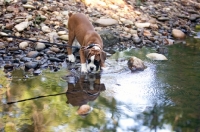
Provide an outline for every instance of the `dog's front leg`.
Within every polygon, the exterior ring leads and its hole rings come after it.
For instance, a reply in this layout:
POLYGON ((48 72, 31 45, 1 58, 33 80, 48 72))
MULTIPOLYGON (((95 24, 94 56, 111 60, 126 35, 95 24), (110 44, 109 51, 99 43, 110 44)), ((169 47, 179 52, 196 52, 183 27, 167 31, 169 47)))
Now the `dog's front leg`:
POLYGON ((67 47, 68 56, 68 60, 71 62, 75 62, 75 60, 76 60, 74 55, 72 53, 72 47, 71 47, 75 38, 74 32, 70 30, 69 31, 69 37, 68 46, 70 47, 67 47))
POLYGON ((84 50, 86 49, 82 48, 79 50, 81 64, 81 73, 87 73, 87 68, 85 56, 84 50))

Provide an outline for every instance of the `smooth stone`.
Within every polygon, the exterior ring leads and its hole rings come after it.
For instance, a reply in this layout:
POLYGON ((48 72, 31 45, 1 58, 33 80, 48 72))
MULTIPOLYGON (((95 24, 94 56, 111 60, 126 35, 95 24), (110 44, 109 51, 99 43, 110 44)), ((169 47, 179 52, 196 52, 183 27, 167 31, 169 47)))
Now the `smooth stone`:
POLYGON ((37 75, 39 75, 43 72, 39 69, 36 70, 32 72, 34 73, 32 74, 37 75))
POLYGON ((25 7, 23 8, 35 9, 35 7, 33 5, 25 4, 21 6, 25 7))
POLYGON ((173 29, 172 32, 173 37, 179 39, 184 39, 186 37, 185 33, 178 29, 173 29))
POLYGON ((36 58, 38 56, 39 52, 37 51, 30 51, 27 55, 27 57, 34 58, 36 58))
POLYGON ((142 23, 136 22, 135 25, 137 28, 145 28, 150 26, 150 23, 146 22, 148 23, 142 23))
POLYGON ((15 26, 16 30, 19 32, 23 31, 25 29, 29 26, 29 22, 25 21, 26 22, 22 22, 16 25, 15 26))
POLYGON ((68 35, 62 35, 58 37, 60 38, 60 39, 68 41, 69 37, 68 39, 68 35))
POLYGON ((25 49, 29 46, 29 43, 25 41, 23 43, 22 41, 19 45, 19 48, 24 50, 25 49))
POLYGON ((134 56, 132 57, 128 60, 128 64, 127 62, 128 67, 132 72, 138 70, 143 70, 147 67, 143 64, 145 63, 140 59, 134 56))
POLYGON ((146 36, 152 36, 151 32, 148 30, 144 30, 143 35, 146 36))
POLYGON ((51 47, 50 50, 56 53, 60 52, 60 49, 56 47, 51 47))
POLYGON ((94 22, 102 26, 109 26, 118 24, 118 21, 114 19, 110 18, 104 18, 106 19, 101 18, 103 19, 99 19, 94 22))
POLYGON ((55 62, 62 62, 62 60, 58 58, 54 57, 50 57, 49 60, 55 62))
POLYGON ((35 48, 35 50, 40 51, 46 48, 46 45, 44 43, 38 42, 37 41, 35 48))
POLYGON ((168 60, 164 55, 157 53, 150 53, 146 55, 146 57, 152 60, 168 60))
POLYGON ((159 17, 158 20, 161 21, 166 21, 170 19, 167 17, 159 17))
POLYGON ((60 31, 59 30, 58 35, 66 35, 68 33, 65 31, 60 31))
POLYGON ((41 27, 42 31, 46 33, 50 33, 51 31, 51 30, 47 25, 46 27, 45 25, 41 27))
POLYGON ((28 69, 34 69, 38 66, 38 62, 26 62, 25 64, 25 68, 28 69))

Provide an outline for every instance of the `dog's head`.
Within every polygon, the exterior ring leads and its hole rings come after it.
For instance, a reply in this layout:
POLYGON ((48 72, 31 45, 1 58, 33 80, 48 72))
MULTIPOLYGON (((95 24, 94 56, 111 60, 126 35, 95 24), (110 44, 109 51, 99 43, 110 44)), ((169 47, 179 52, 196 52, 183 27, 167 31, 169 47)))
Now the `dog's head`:
POLYGON ((103 50, 94 48, 89 48, 91 49, 85 49, 85 56, 87 64, 87 68, 88 72, 95 72, 99 71, 102 66, 104 66, 104 63, 106 59, 106 54, 103 50))

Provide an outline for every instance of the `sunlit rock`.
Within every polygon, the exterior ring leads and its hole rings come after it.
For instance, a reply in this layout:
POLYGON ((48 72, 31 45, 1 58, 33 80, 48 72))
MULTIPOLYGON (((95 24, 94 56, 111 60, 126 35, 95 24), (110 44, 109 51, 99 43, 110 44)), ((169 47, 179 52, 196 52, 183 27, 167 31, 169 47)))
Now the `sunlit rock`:
POLYGON ((23 5, 24 8, 34 9, 36 8, 32 5, 26 4, 23 5))
POLYGON ((143 70, 147 67, 143 64, 145 63, 140 59, 134 56, 129 59, 127 65, 128 63, 128 67, 132 72, 138 70, 143 70))
POLYGON ((43 32, 48 33, 52 32, 51 31, 51 30, 48 26, 44 25, 41 27, 41 28, 43 32))
POLYGON ((35 50, 39 51, 45 49, 46 47, 47 46, 43 43, 39 42, 37 42, 35 48, 35 50))
POLYGON ((146 22, 147 23, 142 23, 136 22, 135 25, 136 27, 141 28, 145 28, 150 26, 150 23, 146 22))
POLYGON ((114 19, 108 18, 104 18, 106 19, 99 19, 94 22, 102 26, 108 26, 118 24, 118 21, 114 19))
POLYGON ((19 45, 19 48, 22 49, 26 49, 28 47, 29 43, 25 41, 23 43, 22 41, 19 45))
POLYGON ((172 32, 173 37, 177 38, 178 39, 184 39, 185 37, 185 32, 184 34, 181 30, 175 29, 173 29, 172 32))
POLYGON ((146 55, 146 57, 152 60, 168 60, 164 55, 157 53, 150 53, 146 55))
POLYGON ((58 37, 63 40, 68 40, 68 38, 69 40, 68 35, 62 35, 58 37))
POLYGON ((16 25, 15 26, 16 30, 20 32, 27 28, 29 26, 29 22, 27 21, 23 22, 22 22, 16 25))

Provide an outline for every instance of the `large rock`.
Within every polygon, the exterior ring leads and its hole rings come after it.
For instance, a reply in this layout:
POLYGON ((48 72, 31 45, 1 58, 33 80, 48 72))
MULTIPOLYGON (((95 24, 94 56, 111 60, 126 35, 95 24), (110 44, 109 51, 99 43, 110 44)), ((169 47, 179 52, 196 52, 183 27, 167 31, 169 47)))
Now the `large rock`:
POLYGON ((186 37, 185 32, 184 34, 181 30, 175 29, 173 29, 172 32, 173 37, 179 39, 184 39, 186 37))
POLYGON ((102 26, 108 26, 118 24, 118 21, 114 19, 110 18, 105 18, 107 19, 99 19, 94 22, 102 26))
POLYGON ((115 45, 120 42, 119 38, 117 38, 111 30, 103 30, 99 31, 99 33, 102 39, 104 44, 104 48, 111 47, 115 45))
POLYGON ((138 70, 143 70, 147 67, 143 64, 145 63, 140 59, 134 56, 129 59, 127 65, 128 63, 128 67, 132 72, 138 70))

